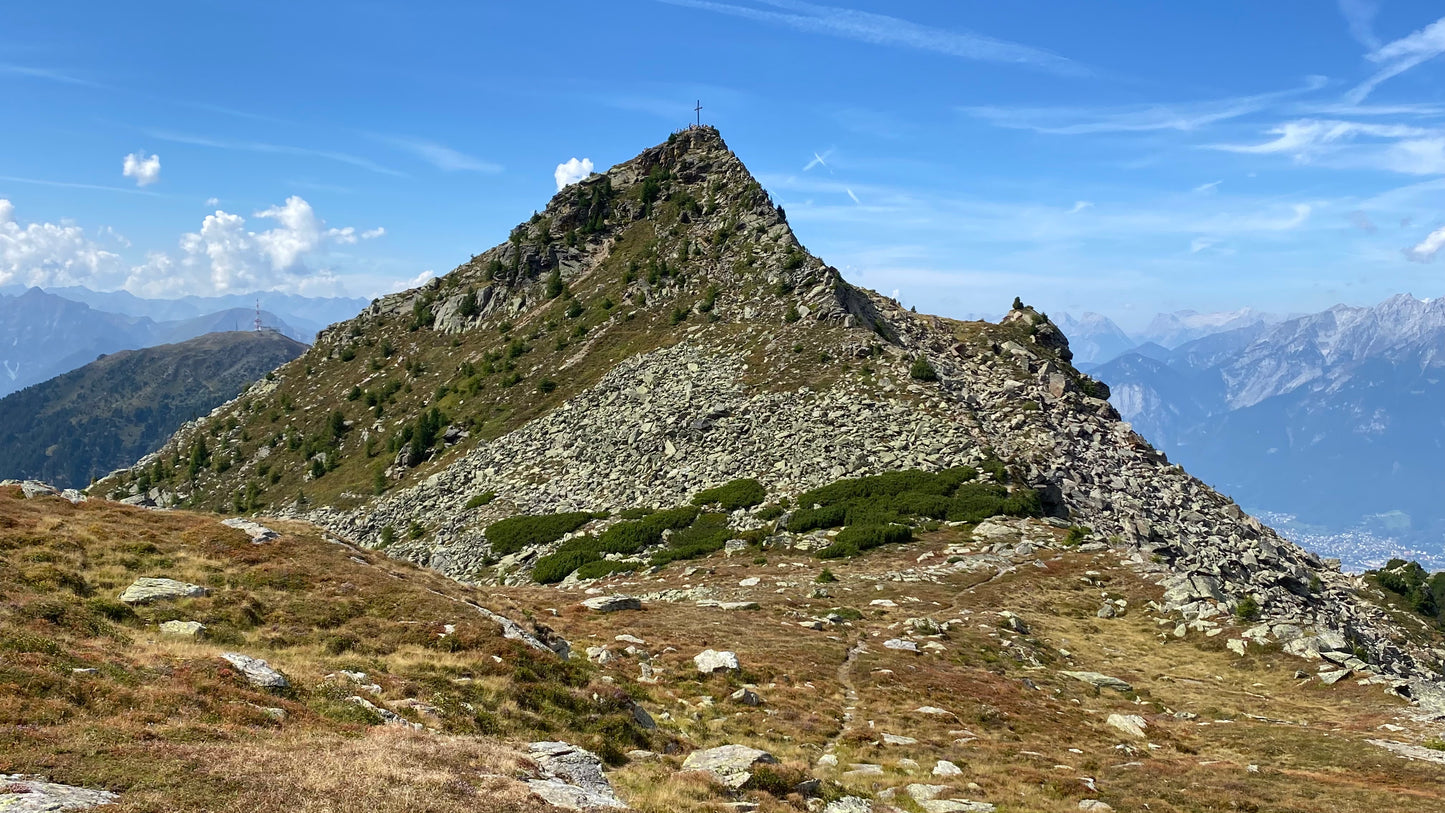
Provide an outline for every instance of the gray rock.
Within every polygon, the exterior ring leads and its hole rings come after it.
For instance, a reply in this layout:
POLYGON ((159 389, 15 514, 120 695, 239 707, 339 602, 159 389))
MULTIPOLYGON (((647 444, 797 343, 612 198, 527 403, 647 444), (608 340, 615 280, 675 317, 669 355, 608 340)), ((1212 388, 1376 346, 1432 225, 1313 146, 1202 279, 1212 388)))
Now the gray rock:
POLYGON ((763 703, 762 698, 755 692, 747 688, 741 688, 730 694, 730 699, 741 704, 754 707, 759 706, 763 703))
POLYGON ((996 809, 994 805, 990 803, 966 800, 945 800, 935 799, 918 802, 919 806, 927 813, 993 813, 996 809))
POLYGON ((1136 715, 1124 715, 1113 713, 1107 717, 1106 724, 1122 732, 1131 737, 1142 739, 1146 737, 1145 730, 1147 724, 1143 717, 1136 715))
POLYGON ((624 610, 640 610, 642 605, 640 598, 623 595, 612 595, 610 596, 598 596, 587 599, 581 602, 582 606, 598 612, 607 613, 624 610))
POLYGON ((45 778, 15 774, 0 774, 0 811, 7 813, 49 813, 61 811, 82 810, 114 803, 119 797, 114 793, 49 782, 45 778))
POLYGON ((938 760, 932 771, 933 775, 938 776, 955 776, 962 775, 962 770, 953 762, 946 760, 938 760))
POLYGON ((871 813, 874 809, 873 803, 867 799, 855 796, 845 796, 826 805, 822 813, 871 813))
POLYGON ((170 620, 160 624, 159 629, 164 634, 194 638, 201 637, 206 629, 205 625, 198 622, 190 621, 170 620))
POLYGON ((1078 809, 1087 813, 1113 813, 1113 807, 1102 801, 1094 799, 1084 799, 1079 802, 1078 809))
POLYGON ((369 711, 378 717, 384 724, 422 730, 424 726, 406 719, 386 708, 379 706, 360 696, 348 696, 345 701, 359 706, 369 711))
POLYGON ((253 544, 261 544, 279 538, 278 533, 256 522, 241 518, 229 518, 221 521, 223 525, 241 530, 249 536, 253 544))
POLYGON ((209 589, 200 586, 167 578, 147 578, 136 579, 119 597, 120 601, 133 605, 149 603, 155 601, 209 596, 209 589))
POLYGON ((1060 674, 1102 689, 1107 688, 1126 693, 1134 691, 1132 685, 1122 679, 1090 671, 1060 671, 1060 674))
POLYGON ((892 650, 905 651, 917 653, 919 650, 917 644, 912 641, 904 639, 889 639, 884 642, 883 646, 888 649, 892 650))
POLYGON ((272 667, 264 660, 233 652, 225 652, 219 656, 240 672, 252 687, 275 691, 288 689, 290 685, 286 677, 272 667))
POLYGON ((527 782, 531 791, 551 805, 570 810, 587 810, 599 808, 626 808, 625 804, 617 796, 603 772, 600 759, 590 751, 564 742, 534 742, 528 751, 538 767, 541 778, 527 782))
POLYGON ((707 649, 693 657, 698 672, 705 674, 713 674, 720 671, 736 671, 740 669, 740 665, 736 653, 729 651, 719 651, 707 649))
POLYGON ((731 744, 693 752, 684 760, 682 771, 703 771, 710 774, 724 785, 735 790, 741 788, 751 777, 754 766, 761 764, 775 764, 779 761, 766 751, 737 744, 731 744))

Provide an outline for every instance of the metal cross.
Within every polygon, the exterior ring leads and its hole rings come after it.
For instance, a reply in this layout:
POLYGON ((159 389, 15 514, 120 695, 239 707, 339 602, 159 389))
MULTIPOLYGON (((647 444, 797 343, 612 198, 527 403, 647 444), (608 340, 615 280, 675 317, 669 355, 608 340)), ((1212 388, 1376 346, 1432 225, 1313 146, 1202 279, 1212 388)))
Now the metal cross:
POLYGON ((697 113, 697 125, 700 126, 700 113, 702 106, 699 99, 695 108, 695 113, 697 113))

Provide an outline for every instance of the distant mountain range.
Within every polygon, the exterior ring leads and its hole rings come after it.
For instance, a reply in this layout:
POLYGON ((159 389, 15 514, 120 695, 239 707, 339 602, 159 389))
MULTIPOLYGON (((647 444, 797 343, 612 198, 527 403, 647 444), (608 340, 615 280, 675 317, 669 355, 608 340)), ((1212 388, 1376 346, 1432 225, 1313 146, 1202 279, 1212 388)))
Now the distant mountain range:
POLYGON ((247 331, 208 334, 180 343, 114 353, 53 379, 0 399, 0 478, 36 478, 64 487, 86 487, 92 478, 126 465, 155 449, 184 422, 205 415, 272 370, 300 355, 307 346, 278 333, 247 331))
POLYGON ((262 312, 263 324, 299 341, 310 343, 319 329, 341 318, 349 318, 368 303, 360 299, 310 298, 277 294, 254 294, 206 298, 192 297, 176 300, 147 300, 122 292, 97 292, 75 286, 48 292, 39 288, 15 289, 0 294, 0 397, 80 367, 103 354, 181 341, 211 332, 246 330, 253 326, 257 298, 267 307, 262 312))
POLYGON ((1248 307, 1235 311, 1204 313, 1188 310, 1157 314, 1145 328, 1132 334, 1126 332, 1108 317, 1088 311, 1077 317, 1064 312, 1057 322, 1069 338, 1076 362, 1084 369, 1107 362, 1131 351, 1150 357, 1161 357, 1173 349, 1206 337, 1238 330, 1270 326, 1284 321, 1290 317, 1258 311, 1248 307))
POLYGON ((1195 474, 1252 509, 1315 539, 1313 546, 1334 546, 1342 557, 1363 565, 1399 552, 1445 564, 1445 299, 1423 300, 1401 294, 1372 307, 1339 307, 1269 325, 1264 319, 1188 342, 1161 353, 1159 346, 1132 351, 1092 369, 1093 374, 1111 386, 1113 404, 1141 434, 1195 474))

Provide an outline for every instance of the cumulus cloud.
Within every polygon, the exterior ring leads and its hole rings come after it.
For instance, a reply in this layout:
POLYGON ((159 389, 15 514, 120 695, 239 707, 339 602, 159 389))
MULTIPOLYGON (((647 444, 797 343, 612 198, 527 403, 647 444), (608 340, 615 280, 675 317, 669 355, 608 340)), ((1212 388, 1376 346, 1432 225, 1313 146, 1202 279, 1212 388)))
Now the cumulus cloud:
POLYGON ((1445 247, 1445 226, 1430 233, 1418 244, 1410 248, 1405 249, 1404 253, 1407 259, 1417 262, 1430 262, 1440 250, 1445 247))
POLYGON ((29 286, 71 285, 99 281, 113 283, 124 276, 125 266, 119 255, 104 248, 85 234, 83 229, 71 223, 31 223, 23 225, 16 220, 14 204, 6 199, 0 199, 0 284, 20 283, 29 286))
POLYGON ((209 208, 213 208, 219 206, 220 202, 219 198, 213 196, 209 198, 205 201, 205 205, 209 208))
POLYGON ((594 164, 590 158, 579 159, 574 157, 567 161, 557 166, 554 175, 558 191, 589 176, 593 172, 594 164))
POLYGON ((154 183, 159 180, 161 169, 161 163, 158 155, 154 154, 147 156, 142 150, 125 156, 123 163, 123 177, 135 179, 137 186, 143 187, 154 183))
POLYGON ((393 280, 382 290, 377 292, 378 295, 413 289, 421 286, 435 277, 434 270, 428 269, 421 272, 411 279, 405 279, 393 280))
POLYGON ((223 293, 239 291, 285 289, 301 291, 334 289, 336 279, 331 269, 311 267, 333 246, 354 244, 360 239, 355 227, 329 228, 305 199, 292 195, 284 203, 253 213, 253 219, 267 221, 270 227, 255 231, 244 216, 219 210, 205 217, 198 232, 184 234, 179 241, 179 253, 175 257, 163 252, 153 252, 144 264, 133 268, 124 286, 133 292, 151 295, 171 295, 200 292, 223 293))

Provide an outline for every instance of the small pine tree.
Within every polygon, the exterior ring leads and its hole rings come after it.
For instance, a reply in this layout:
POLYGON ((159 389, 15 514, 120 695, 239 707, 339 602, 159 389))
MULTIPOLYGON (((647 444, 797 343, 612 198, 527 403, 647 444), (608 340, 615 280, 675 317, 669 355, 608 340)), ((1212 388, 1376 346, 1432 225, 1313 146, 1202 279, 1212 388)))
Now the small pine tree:
POLYGON ((561 276, 560 269, 554 269, 547 279, 545 292, 547 299, 555 299, 561 296, 565 289, 561 276))
POLYGON ((1025 306, 1020 297, 1016 296, 1013 301, 1012 306, 1012 310, 1023 310, 1025 306))
POLYGON ((916 380, 925 381, 937 381, 939 377, 935 369, 928 360, 926 356, 920 355, 914 361, 910 369, 910 376, 916 380))

